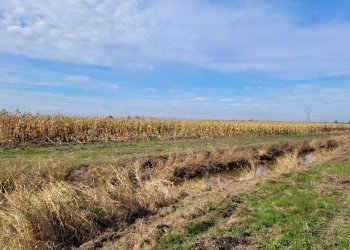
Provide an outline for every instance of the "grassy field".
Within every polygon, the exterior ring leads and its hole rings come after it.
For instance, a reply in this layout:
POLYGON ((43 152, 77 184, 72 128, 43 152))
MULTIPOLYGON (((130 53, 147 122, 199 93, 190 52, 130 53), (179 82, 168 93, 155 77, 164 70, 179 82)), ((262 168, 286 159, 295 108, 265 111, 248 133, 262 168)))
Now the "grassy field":
POLYGON ((293 248, 315 246, 342 247, 349 243, 343 236, 349 231, 347 216, 348 197, 340 195, 341 190, 331 192, 324 178, 332 178, 346 184, 349 156, 342 156, 337 160, 341 166, 328 165, 319 172, 316 165, 311 168, 299 168, 297 157, 305 152, 320 153, 319 164, 323 164, 327 158, 344 154, 348 148, 349 134, 340 131, 333 133, 313 133, 294 135, 269 135, 165 140, 159 139, 118 142, 100 142, 92 144, 73 144, 50 146, 44 146, 30 144, 19 147, 5 147, 0 150, 0 226, 1 230, 0 245, 8 249, 57 249, 75 247, 94 249, 102 247, 113 249, 139 248, 146 249, 206 249, 215 246, 219 249, 230 249, 235 243, 238 247, 272 249, 289 246, 293 248), (239 180, 226 183, 224 187, 208 186, 205 180, 210 176, 224 171, 241 169, 243 175, 239 180), (266 161, 274 165, 275 172, 268 175, 256 176, 254 169, 258 164, 266 161), (331 219, 338 238, 324 242, 318 242, 319 234, 325 233, 331 219), (333 193, 343 198, 334 207, 333 193), (300 225, 306 221, 304 233, 300 225), (174 221, 174 225, 168 225, 165 221, 174 221), (342 228, 336 225, 341 222, 342 228), (264 238, 264 234, 271 235, 264 238))
MULTIPOLYGON (((169 140, 154 140, 127 142, 119 142, 87 144, 80 144, 76 145, 72 144, 63 146, 27 147, 5 148, 0 148, 0 160, 3 166, 11 164, 12 166, 15 161, 24 161, 28 163, 33 163, 51 158, 60 159, 63 157, 67 157, 72 160, 72 164, 81 164, 94 163, 112 158, 121 157, 133 157, 154 156, 172 153, 185 153, 211 150, 219 148, 222 149, 234 147, 253 146, 277 143, 285 143, 294 141, 305 140, 320 138, 328 138, 333 135, 339 135, 339 133, 314 133, 313 134, 287 135, 245 136, 237 136, 233 138, 228 138, 224 137, 218 138, 179 139, 169 140)), ((349 133, 340 133, 344 135, 349 133)))

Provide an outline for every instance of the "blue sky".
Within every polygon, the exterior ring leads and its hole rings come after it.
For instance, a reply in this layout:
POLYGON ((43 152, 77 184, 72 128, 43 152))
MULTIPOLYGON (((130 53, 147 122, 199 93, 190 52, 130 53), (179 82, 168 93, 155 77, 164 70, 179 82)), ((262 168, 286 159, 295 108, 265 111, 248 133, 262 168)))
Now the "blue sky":
POLYGON ((107 115, 122 116, 134 115, 179 118, 286 120, 306 120, 305 108, 312 108, 312 121, 350 121, 350 14, 350 1, 302 0, 269 1, 255 0, 240 1, 218 0, 60 0, 8 0, 0 2, 0 108, 33 112, 93 116, 107 115))

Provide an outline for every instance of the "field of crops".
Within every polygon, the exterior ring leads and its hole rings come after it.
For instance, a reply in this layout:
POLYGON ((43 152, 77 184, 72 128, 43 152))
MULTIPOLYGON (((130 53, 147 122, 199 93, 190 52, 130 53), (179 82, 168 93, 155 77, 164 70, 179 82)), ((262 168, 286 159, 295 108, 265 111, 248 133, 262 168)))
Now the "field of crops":
POLYGON ((62 143, 72 142, 79 143, 93 142, 122 141, 137 139, 149 139, 156 138, 161 139, 184 138, 227 137, 238 135, 279 135, 350 131, 350 124, 316 123, 290 122, 270 122, 248 121, 187 120, 174 120, 154 119, 132 118, 97 118, 69 117, 61 115, 37 115, 16 113, 12 114, 8 113, 0 113, 0 142, 10 142, 15 145, 22 142, 37 143, 43 143, 47 142, 62 143))

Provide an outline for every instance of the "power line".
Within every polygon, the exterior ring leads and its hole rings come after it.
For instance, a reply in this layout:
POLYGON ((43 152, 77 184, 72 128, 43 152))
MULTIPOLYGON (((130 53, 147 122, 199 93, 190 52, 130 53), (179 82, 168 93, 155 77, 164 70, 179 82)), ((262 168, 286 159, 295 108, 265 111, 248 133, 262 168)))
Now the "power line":
POLYGON ((308 108, 305 110, 306 114, 306 121, 309 122, 311 121, 311 114, 312 110, 309 108, 308 108))

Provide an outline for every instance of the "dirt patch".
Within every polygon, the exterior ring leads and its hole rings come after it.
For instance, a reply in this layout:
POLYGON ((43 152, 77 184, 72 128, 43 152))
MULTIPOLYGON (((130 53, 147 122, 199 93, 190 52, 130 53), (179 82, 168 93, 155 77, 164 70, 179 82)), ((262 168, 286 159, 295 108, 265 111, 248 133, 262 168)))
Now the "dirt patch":
POLYGON ((204 215, 208 212, 208 208, 202 207, 197 207, 193 209, 194 210, 189 212, 191 213, 183 215, 182 217, 187 220, 193 220, 200 217, 204 215))
POLYGON ((350 180, 348 179, 340 181, 340 184, 349 185, 350 185, 350 180))
MULTIPOLYGON (((218 237, 212 237, 204 238, 201 243, 201 244, 204 248, 205 249, 215 249, 230 250, 238 246, 243 245, 249 245, 250 241, 247 239, 239 237, 227 236, 222 236, 218 237)), ((198 247, 200 246, 191 248, 192 249, 202 249, 198 247)))
POLYGON ((142 168, 144 169, 158 167, 162 165, 167 161, 169 160, 169 156, 167 155, 161 155, 163 156, 159 156, 153 157, 148 159, 142 163, 142 168))
POLYGON ((227 218, 231 216, 231 215, 239 210, 241 210, 242 205, 241 199, 240 201, 239 197, 234 196, 232 197, 228 197, 223 203, 223 204, 217 206, 218 208, 218 215, 223 218, 227 218))
POLYGON ((323 143, 319 145, 319 148, 322 149, 329 149, 327 150, 333 149, 339 147, 339 142, 335 140, 331 139, 332 140, 327 140, 323 143))
POLYGON ((298 152, 299 155, 303 155, 311 153, 317 150, 316 149, 316 148, 312 146, 307 142, 303 143, 300 147, 300 148, 298 152))
POLYGON ((164 235, 170 232, 171 230, 171 226, 166 224, 159 224, 161 225, 157 225, 156 229, 157 231, 156 235, 156 239, 158 240, 164 235))
MULTIPOLYGON (((231 214, 230 214, 227 222, 229 225, 238 227, 241 225, 241 221, 243 221, 248 218, 255 214, 255 211, 241 204, 239 204, 231 214)), ((224 218, 226 218, 225 216, 224 218)))
POLYGON ((66 175, 65 178, 66 181, 79 181, 86 172, 90 167, 90 165, 86 164, 82 164, 77 167, 69 169, 69 170, 66 175))
POLYGON ((266 153, 259 156, 258 157, 259 160, 262 161, 273 161, 277 159, 277 158, 282 156, 286 154, 289 150, 286 145, 282 145, 284 146, 273 146, 268 149, 266 153))
POLYGON ((326 180, 331 183, 336 184, 346 185, 350 185, 350 179, 344 178, 339 176, 333 175, 329 176, 327 176, 326 180))
POLYGON ((222 163, 214 164, 210 162, 206 164, 198 166, 194 166, 184 167, 179 168, 174 171, 172 181, 176 183, 178 183, 184 180, 187 180, 204 177, 206 173, 216 173, 221 171, 245 168, 250 165, 250 163, 249 159, 238 159, 238 160, 227 162, 229 163, 222 163))
POLYGON ((208 166, 202 165, 195 168, 191 167, 185 167, 174 170, 173 177, 172 181, 177 182, 178 182, 184 179, 192 179, 202 177, 208 172, 209 168, 208 166))
POLYGON ((81 245, 77 248, 73 248, 71 249, 90 250, 94 250, 100 248, 101 248, 108 242, 117 240, 122 236, 124 235, 124 230, 127 227, 123 227, 125 228, 117 231, 114 230, 116 229, 110 229, 106 231, 98 237, 81 245))

